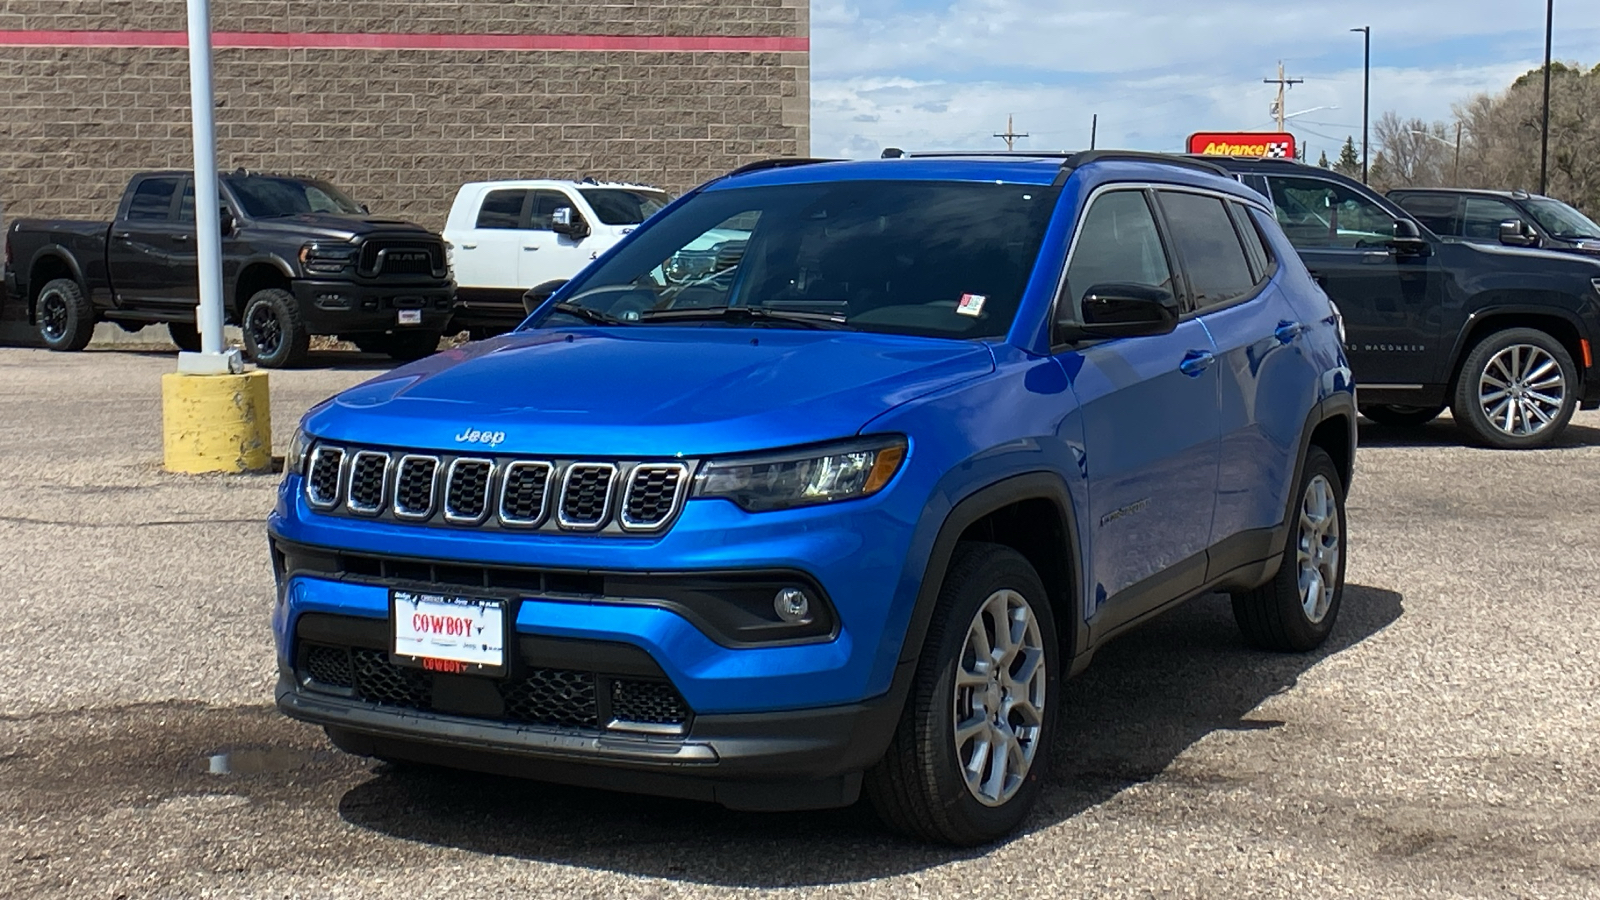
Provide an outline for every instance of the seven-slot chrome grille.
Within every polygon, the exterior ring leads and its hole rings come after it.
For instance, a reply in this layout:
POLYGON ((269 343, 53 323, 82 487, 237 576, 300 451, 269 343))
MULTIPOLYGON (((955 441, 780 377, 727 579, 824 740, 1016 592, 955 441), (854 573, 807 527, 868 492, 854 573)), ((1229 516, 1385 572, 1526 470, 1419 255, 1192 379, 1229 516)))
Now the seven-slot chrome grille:
POLYGON ((319 512, 408 522, 528 530, 623 534, 665 531, 681 510, 690 485, 693 463, 674 461, 606 461, 457 456, 318 444, 309 453, 303 488, 308 504, 319 512))

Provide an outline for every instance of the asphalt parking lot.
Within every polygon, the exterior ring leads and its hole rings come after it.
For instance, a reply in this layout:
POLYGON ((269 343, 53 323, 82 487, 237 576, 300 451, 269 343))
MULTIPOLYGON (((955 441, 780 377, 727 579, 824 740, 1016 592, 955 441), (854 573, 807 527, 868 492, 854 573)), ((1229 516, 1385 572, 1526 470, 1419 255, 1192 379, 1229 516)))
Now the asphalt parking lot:
MULTIPOLYGON (((1044 799, 1019 837, 977 852, 930 848, 887 835, 866 809, 760 816, 700 805, 373 763, 334 752, 318 730, 281 718, 272 707, 271 582, 263 528, 277 477, 178 477, 161 471, 159 376, 173 368, 171 355, 120 349, 72 354, 0 348, 0 896, 11 898, 276 897, 650 897, 726 895, 753 888, 788 894, 866 897, 1600 897, 1600 606, 1590 598, 1600 560, 1592 513, 1600 488, 1600 412, 1582 412, 1557 448, 1523 454, 1466 449, 1447 418, 1408 432, 1365 424, 1349 511, 1352 555, 1342 616, 1330 644, 1311 656, 1274 656, 1245 649, 1224 598, 1208 596, 1109 646, 1068 690, 1065 727, 1044 799)), ((273 430, 280 449, 305 407, 390 365, 381 358, 329 352, 310 370, 272 372, 273 430)))

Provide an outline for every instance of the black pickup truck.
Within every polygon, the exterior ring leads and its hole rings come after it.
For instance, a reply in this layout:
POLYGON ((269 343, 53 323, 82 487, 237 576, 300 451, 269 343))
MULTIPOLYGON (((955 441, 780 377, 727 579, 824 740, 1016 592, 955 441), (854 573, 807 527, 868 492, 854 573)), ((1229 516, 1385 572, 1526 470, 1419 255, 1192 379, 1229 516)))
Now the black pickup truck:
MULTIPOLYGON (((243 331, 246 354, 263 367, 289 367, 304 361, 311 335, 336 335, 366 350, 405 360, 433 353, 453 311, 454 288, 442 239, 415 224, 374 218, 334 186, 315 179, 241 172, 219 176, 225 316, 243 331)), ((97 321, 110 321, 132 331, 151 323, 165 323, 179 348, 199 349, 195 323, 198 284, 192 173, 167 171, 136 174, 127 187, 113 223, 20 219, 8 225, 5 236, 6 288, 10 297, 26 301, 29 319, 50 349, 82 350, 97 321)))
POLYGON ((1363 414, 1381 424, 1412 425, 1429 422, 1449 406, 1455 419, 1478 443, 1495 448, 1530 448, 1550 444, 1566 427, 1575 409, 1600 407, 1600 368, 1596 367, 1595 344, 1600 338, 1600 260, 1570 253, 1475 243, 1436 235, 1405 210, 1351 178, 1288 160, 1209 159, 1272 200, 1278 221, 1310 272, 1343 313, 1347 332, 1346 346, 1363 414))

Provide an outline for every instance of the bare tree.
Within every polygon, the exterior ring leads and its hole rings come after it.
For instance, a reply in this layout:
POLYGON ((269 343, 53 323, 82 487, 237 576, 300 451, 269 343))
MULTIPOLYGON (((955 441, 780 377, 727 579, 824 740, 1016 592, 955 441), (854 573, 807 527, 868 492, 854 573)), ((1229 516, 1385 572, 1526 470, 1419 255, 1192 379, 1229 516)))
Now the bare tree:
MULTIPOLYGON (((1461 162, 1463 186, 1538 191, 1542 86, 1542 70, 1534 70, 1521 77, 1500 95, 1481 94, 1455 106, 1455 113, 1465 132, 1461 162)), ((1593 214, 1600 214, 1600 66, 1587 71, 1575 65, 1552 64, 1549 193, 1593 214)))
POLYGON ((1402 119, 1391 111, 1383 114, 1374 126, 1377 141, 1386 159, 1385 177, 1388 183, 1379 185, 1382 189, 1401 187, 1437 187, 1450 185, 1454 159, 1452 141, 1447 135, 1449 131, 1444 123, 1428 123, 1419 118, 1402 119))

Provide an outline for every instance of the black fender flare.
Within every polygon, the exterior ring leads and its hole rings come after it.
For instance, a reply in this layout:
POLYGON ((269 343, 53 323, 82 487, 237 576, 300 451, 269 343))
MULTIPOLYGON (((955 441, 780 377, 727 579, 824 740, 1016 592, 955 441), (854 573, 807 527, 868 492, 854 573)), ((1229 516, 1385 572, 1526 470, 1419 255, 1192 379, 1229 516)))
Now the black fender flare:
POLYGON ((27 318, 30 325, 36 325, 36 308, 38 294, 43 284, 33 277, 34 270, 40 262, 46 259, 58 259, 66 265, 72 278, 83 292, 85 296, 89 296, 89 288, 81 267, 73 254, 63 244, 51 243, 43 246, 34 252, 28 262, 26 270, 28 277, 25 293, 27 297, 27 318))
POLYGON ((224 259, 224 306, 227 314, 236 319, 242 315, 244 305, 250 298, 238 296, 239 283, 245 272, 251 269, 264 266, 274 269, 290 284, 299 278, 293 266, 279 255, 269 252, 263 252, 235 261, 224 259))

